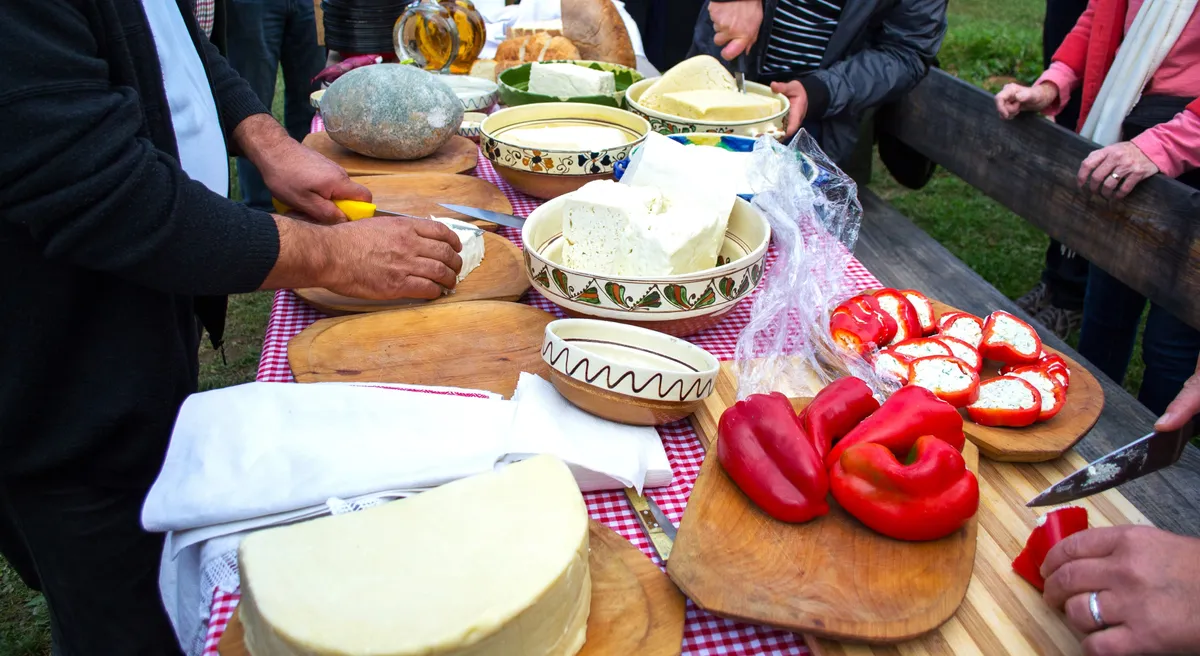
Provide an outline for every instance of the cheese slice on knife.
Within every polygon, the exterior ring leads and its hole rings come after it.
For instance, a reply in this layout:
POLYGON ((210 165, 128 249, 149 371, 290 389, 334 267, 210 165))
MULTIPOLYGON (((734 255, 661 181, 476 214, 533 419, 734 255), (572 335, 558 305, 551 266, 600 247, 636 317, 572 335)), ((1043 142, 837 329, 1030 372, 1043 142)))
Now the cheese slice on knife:
POLYGON ((432 219, 450 227, 459 238, 462 245, 462 249, 459 254, 462 260, 462 267, 455 281, 461 282, 475 269, 479 267, 485 257, 485 246, 483 234, 483 230, 469 223, 453 219, 436 217, 432 219))
POLYGON ((263 531, 246 537, 239 550, 242 598, 239 607, 247 648, 253 656, 418 656, 574 656, 583 646, 590 606, 588 518, 583 498, 567 466, 555 457, 543 455, 380 507, 263 531))

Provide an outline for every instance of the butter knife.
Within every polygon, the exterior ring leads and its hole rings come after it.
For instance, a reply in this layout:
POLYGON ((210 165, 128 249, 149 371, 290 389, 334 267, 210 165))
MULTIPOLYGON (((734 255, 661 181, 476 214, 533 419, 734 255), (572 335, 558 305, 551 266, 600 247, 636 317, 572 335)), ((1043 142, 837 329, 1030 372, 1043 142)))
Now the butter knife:
POLYGON ((677 533, 677 529, 653 500, 640 494, 632 488, 625 488, 625 494, 644 533, 659 556, 662 562, 666 563, 670 556, 677 533))
POLYGON ((491 222, 496 224, 519 229, 523 228, 526 219, 512 215, 488 210, 453 204, 445 204, 439 203, 440 207, 477 219, 491 222))

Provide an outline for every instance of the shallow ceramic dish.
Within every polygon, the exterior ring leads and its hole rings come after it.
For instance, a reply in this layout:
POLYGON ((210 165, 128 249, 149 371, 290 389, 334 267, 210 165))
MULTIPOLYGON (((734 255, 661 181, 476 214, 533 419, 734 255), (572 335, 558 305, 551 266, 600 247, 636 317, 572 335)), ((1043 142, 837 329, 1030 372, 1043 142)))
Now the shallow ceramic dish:
POLYGON ((520 191, 537 198, 550 199, 578 189, 588 182, 599 179, 611 179, 616 162, 626 158, 635 146, 643 141, 651 128, 645 119, 620 109, 585 103, 538 103, 504 109, 491 115, 481 123, 480 145, 485 156, 507 182, 520 191), (552 126, 582 126, 614 128, 628 137, 627 143, 605 148, 546 149, 524 146, 510 137, 514 130, 552 126))
POLYGON ((642 107, 637 101, 658 78, 653 78, 640 81, 631 86, 626 95, 626 105, 629 110, 648 120, 653 130, 662 134, 691 133, 714 133, 756 137, 764 134, 782 139, 788 129, 786 124, 790 103, 786 96, 772 92, 768 86, 752 82, 745 82, 746 93, 754 93, 782 100, 782 110, 771 116, 762 119, 747 121, 715 121, 707 122, 670 115, 642 107))
POLYGON ((440 75, 440 79, 448 85, 462 103, 465 111, 472 112, 482 112, 492 107, 496 102, 499 92, 496 84, 488 80, 460 75, 440 75))
POLYGON ((616 92, 611 95, 580 96, 565 98, 555 97, 528 92, 528 88, 532 64, 525 64, 503 71, 498 77, 500 103, 510 107, 535 103, 558 102, 572 102, 596 104, 619 108, 623 106, 625 93, 632 84, 642 80, 644 76, 633 69, 606 62, 559 60, 540 62, 543 63, 568 63, 593 69, 609 71, 614 74, 616 92))
POLYGON ((639 425, 661 425, 682 419, 691 414, 712 391, 721 363, 708 352, 681 339, 648 329, 589 319, 559 319, 546 326, 541 358, 549 365, 552 384, 571 403, 592 414, 621 423, 639 425))
POLYGON ((477 143, 479 142, 480 132, 480 125, 483 120, 487 118, 487 114, 476 112, 466 112, 464 116, 458 132, 459 135, 467 138, 477 143))
POLYGON ((716 267, 689 274, 657 277, 623 277, 597 274, 569 268, 562 264, 562 215, 563 199, 550 200, 530 214, 522 230, 525 270, 535 290, 570 314, 629 323, 676 336, 689 336, 716 324, 741 301, 749 297, 762 278, 771 232, 767 219, 748 202, 739 198, 735 203, 716 267))

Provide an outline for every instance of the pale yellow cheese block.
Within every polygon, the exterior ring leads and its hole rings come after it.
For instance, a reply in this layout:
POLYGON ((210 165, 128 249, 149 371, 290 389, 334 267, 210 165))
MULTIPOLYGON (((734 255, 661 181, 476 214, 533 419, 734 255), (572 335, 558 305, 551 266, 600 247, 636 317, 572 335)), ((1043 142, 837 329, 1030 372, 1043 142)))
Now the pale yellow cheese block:
POLYGON ((736 90, 736 84, 732 75, 716 58, 708 55, 701 55, 687 59, 673 67, 647 89, 637 101, 644 108, 665 111, 661 106, 662 98, 665 94, 682 91, 707 90, 736 90))
POLYGON ((733 90, 696 90, 675 92, 664 94, 659 103, 658 110, 666 114, 691 119, 697 119, 709 121, 748 121, 766 118, 780 111, 781 105, 778 99, 762 95, 750 93, 743 94, 733 90))
POLYGON ((590 604, 588 518, 583 498, 566 464, 551 456, 539 456, 503 469, 454 482, 417 496, 380 507, 262 531, 245 538, 238 552, 242 595, 239 608, 247 649, 254 656, 573 656, 583 647, 590 604))

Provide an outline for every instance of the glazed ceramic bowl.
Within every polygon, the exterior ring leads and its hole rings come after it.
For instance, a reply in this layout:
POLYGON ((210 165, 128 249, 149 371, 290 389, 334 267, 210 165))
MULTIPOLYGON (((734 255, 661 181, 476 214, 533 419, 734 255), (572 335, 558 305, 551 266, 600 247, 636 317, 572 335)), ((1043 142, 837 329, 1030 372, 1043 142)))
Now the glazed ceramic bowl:
POLYGON ((642 80, 644 76, 633 69, 615 64, 604 62, 569 60, 554 60, 540 63, 568 63, 593 69, 609 71, 614 74, 616 92, 611 95, 580 96, 565 98, 553 97, 529 92, 528 88, 532 64, 525 64, 503 71, 498 77, 500 100, 505 106, 512 107, 526 104, 552 102, 575 102, 596 104, 619 108, 623 106, 626 91, 633 84, 642 80))
POLYGON ((658 78, 645 79, 631 86, 626 95, 626 105, 629 110, 648 120, 653 130, 666 135, 681 133, 706 133, 729 134, 752 137, 767 135, 782 139, 785 135, 787 128, 786 124, 790 103, 786 96, 772 92, 768 86, 752 82, 745 82, 746 92, 768 96, 782 101, 782 110, 766 118, 748 121, 715 121, 707 122, 670 115, 646 108, 637 102, 641 97, 658 78))
POLYGON ((741 301, 749 297, 762 278, 771 232, 766 216, 740 197, 735 203, 716 267, 689 274, 657 277, 625 277, 606 275, 569 268, 562 264, 564 199, 550 200, 530 214, 522 230, 525 269, 534 289, 570 315, 616 321, 640 326, 676 336, 692 335, 716 324, 741 301))
POLYGON ((542 351, 543 360, 549 365, 552 384, 572 404, 592 414, 619 423, 650 426, 674 422, 691 415, 712 391, 720 366, 719 361, 708 352, 681 339, 652 330, 609 322, 584 319, 560 319, 546 325, 542 351))
POLYGON ((487 118, 487 114, 476 112, 465 112, 459 129, 458 134, 471 140, 477 144, 481 135, 480 126, 483 120, 487 118))
POLYGON ((470 112, 484 112, 495 104, 499 94, 498 87, 495 83, 484 79, 460 75, 440 75, 439 78, 448 85, 462 103, 465 111, 470 112))
POLYGON ((504 109, 491 115, 481 123, 480 145, 485 156, 508 183, 518 190, 540 199, 551 199, 578 189, 588 182, 600 179, 612 179, 614 163, 626 158, 635 146, 643 141, 650 128, 649 123, 642 118, 624 110, 586 103, 538 103, 504 109), (624 135, 627 141, 618 145, 598 145, 580 144, 569 149, 529 147, 513 136, 519 130, 547 127, 575 127, 609 127, 624 135))

